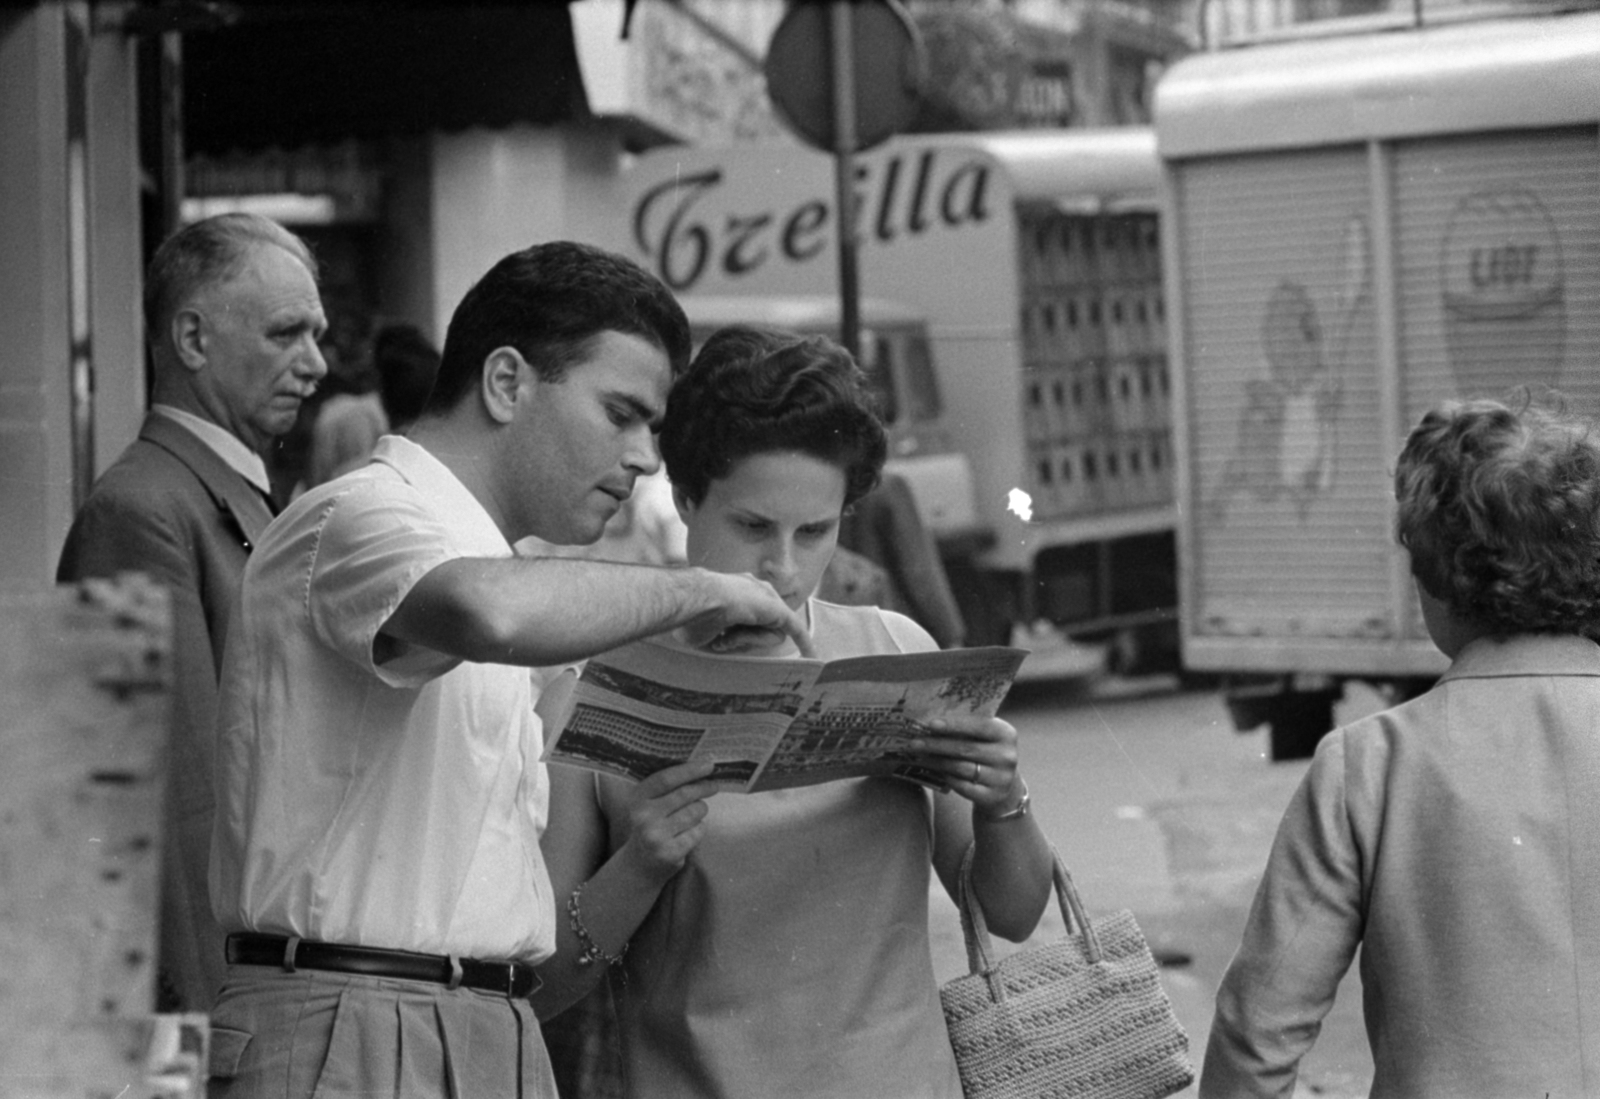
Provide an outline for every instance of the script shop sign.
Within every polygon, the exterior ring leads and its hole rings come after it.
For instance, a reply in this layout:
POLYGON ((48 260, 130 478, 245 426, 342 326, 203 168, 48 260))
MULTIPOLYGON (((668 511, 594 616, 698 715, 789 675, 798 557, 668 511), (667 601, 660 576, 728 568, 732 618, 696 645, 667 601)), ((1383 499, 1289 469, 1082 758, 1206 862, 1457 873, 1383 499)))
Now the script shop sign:
MULTIPOLYGON (((826 155, 794 144, 669 148, 642 156, 631 172, 631 238, 641 260, 676 292, 715 294, 829 293, 836 271, 832 160, 826 155)), ((918 264, 953 261, 1010 213, 1007 182, 987 154, 970 146, 897 138, 876 151, 858 156, 855 230, 863 262, 863 293, 917 301, 908 283, 928 280, 934 274, 918 264)))

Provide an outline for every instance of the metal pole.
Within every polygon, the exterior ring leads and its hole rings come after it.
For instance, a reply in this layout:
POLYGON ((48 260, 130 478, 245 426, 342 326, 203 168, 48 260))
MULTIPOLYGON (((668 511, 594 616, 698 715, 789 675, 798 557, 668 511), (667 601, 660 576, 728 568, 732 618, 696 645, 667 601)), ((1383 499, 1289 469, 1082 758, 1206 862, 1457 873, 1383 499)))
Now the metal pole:
POLYGON ((159 50, 161 106, 160 111, 161 198, 163 223, 159 239, 163 239, 181 226, 181 210, 185 189, 184 169, 182 67, 182 35, 175 32, 161 34, 159 50))
POLYGON ((67 258, 68 262, 70 429, 72 464, 72 496, 74 509, 83 506, 95 478, 94 367, 91 306, 90 137, 88 124, 89 36, 89 5, 76 2, 64 6, 66 65, 67 258))
POLYGON ((851 3, 847 0, 830 0, 830 22, 831 72, 838 236, 838 275, 840 306, 840 343, 859 361, 860 354, 858 260, 855 227, 854 155, 856 143, 856 101, 851 3))

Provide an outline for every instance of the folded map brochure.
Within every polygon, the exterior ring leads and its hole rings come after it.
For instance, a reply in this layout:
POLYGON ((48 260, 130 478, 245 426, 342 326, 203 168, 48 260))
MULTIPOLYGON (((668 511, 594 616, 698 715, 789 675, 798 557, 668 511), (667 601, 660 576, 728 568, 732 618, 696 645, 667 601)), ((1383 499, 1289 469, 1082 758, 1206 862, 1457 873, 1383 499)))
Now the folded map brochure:
POLYGON ((713 760, 713 780, 726 791, 756 792, 869 775, 898 775, 940 789, 947 787, 943 773, 916 765, 908 744, 929 732, 928 723, 938 718, 995 714, 1027 652, 1000 646, 832 660, 716 655, 646 640, 630 644, 589 660, 575 681, 570 673, 549 687, 539 704, 548 740, 543 759, 639 779, 686 760, 713 760))

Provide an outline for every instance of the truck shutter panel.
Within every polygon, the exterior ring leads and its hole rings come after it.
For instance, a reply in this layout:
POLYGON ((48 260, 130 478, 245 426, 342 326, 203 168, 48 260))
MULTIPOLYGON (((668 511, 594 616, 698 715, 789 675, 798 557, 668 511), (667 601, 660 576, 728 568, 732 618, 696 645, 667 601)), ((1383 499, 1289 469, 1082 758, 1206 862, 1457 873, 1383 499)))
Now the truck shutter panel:
MULTIPOLYGON (((1397 143, 1393 158, 1398 250, 1402 423, 1408 431, 1428 409, 1448 398, 1505 397, 1519 386, 1555 387, 1588 412, 1600 411, 1600 144, 1595 127, 1500 132, 1397 143)), ((1427 639, 1419 608, 1411 606, 1406 628, 1409 637, 1427 639)), ((1403 439, 1389 443, 1396 453, 1403 439)))
POLYGON ((1430 407, 1449 397, 1503 397, 1517 385, 1554 386, 1591 409, 1600 392, 1600 147, 1594 127, 1471 135, 1398 144, 1394 154, 1401 305, 1401 352, 1405 425, 1410 426, 1430 407))
POLYGON ((1188 368, 1190 497, 1186 505, 1193 601, 1187 627, 1195 636, 1265 636, 1337 639, 1393 636, 1397 626, 1388 608, 1388 442, 1380 436, 1366 151, 1362 146, 1180 161, 1176 175, 1188 368))

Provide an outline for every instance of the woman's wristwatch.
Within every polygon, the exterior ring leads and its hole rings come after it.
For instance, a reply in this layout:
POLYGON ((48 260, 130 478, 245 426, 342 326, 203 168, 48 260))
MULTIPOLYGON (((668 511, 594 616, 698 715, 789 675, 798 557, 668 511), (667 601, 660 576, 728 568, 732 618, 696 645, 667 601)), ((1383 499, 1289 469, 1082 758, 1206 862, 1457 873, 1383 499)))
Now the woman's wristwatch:
POLYGON ((1011 809, 999 814, 991 814, 980 811, 978 815, 987 823, 1000 823, 1018 819, 1028 816, 1030 811, 1030 794, 1025 780, 1018 776, 1018 781, 1022 788, 1022 793, 1017 805, 1011 809))

